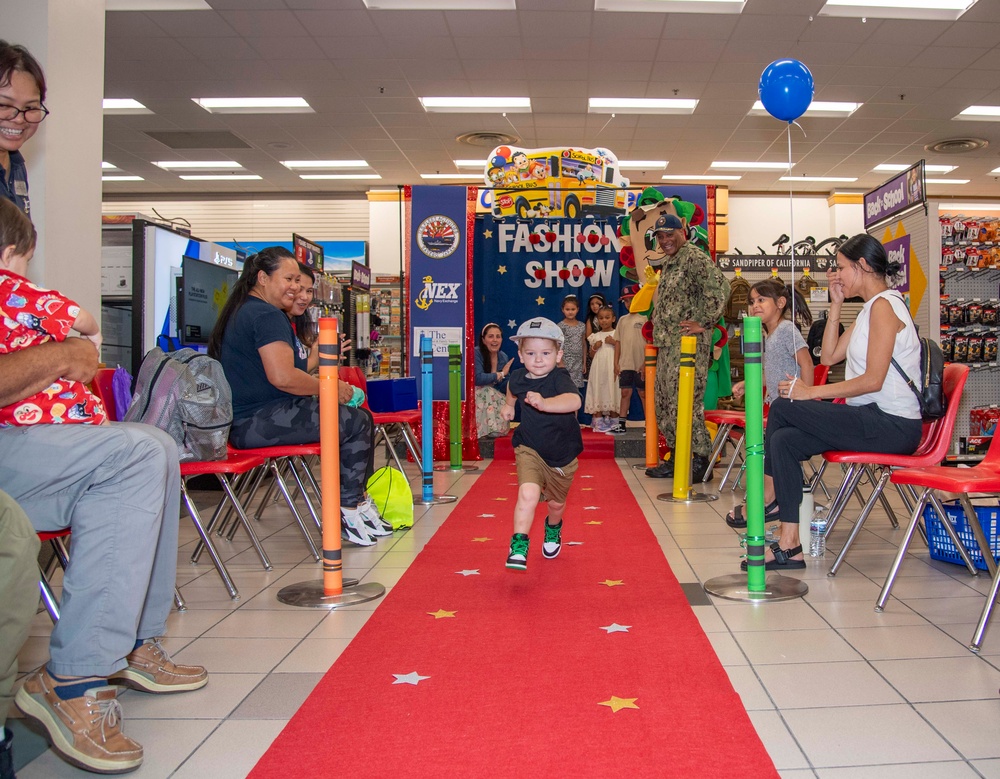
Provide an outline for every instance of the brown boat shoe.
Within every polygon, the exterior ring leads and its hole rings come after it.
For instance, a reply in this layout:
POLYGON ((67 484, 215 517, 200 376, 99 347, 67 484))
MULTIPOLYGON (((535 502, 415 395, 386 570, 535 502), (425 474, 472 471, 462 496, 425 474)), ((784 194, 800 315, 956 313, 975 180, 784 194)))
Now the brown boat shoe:
POLYGON ((198 666, 178 665, 173 662, 158 639, 145 642, 126 657, 127 666, 109 677, 109 682, 123 685, 133 689, 156 694, 181 692, 195 690, 205 686, 208 682, 208 674, 204 667, 198 666))
POLYGON ((53 749, 69 762, 89 771, 108 774, 132 771, 139 767, 143 760, 143 747, 122 733, 122 711, 117 699, 118 687, 111 685, 99 685, 87 690, 84 696, 67 700, 60 699, 54 690, 56 685, 44 667, 26 678, 15 699, 16 706, 29 718, 40 724, 48 734, 53 749))

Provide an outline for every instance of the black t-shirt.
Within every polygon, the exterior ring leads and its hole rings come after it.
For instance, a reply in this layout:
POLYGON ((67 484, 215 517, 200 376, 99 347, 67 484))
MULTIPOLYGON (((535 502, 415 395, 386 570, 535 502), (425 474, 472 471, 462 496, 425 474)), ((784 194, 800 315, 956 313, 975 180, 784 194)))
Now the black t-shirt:
POLYGON ((241 419, 251 415, 259 408, 273 401, 294 396, 273 386, 267 378, 258 349, 274 342, 286 342, 293 349, 295 367, 305 371, 307 367, 307 359, 297 347, 297 342, 289 319, 285 312, 255 296, 250 296, 232 317, 228 323, 222 340, 220 360, 232 391, 234 419, 241 419))
POLYGON ((558 367, 542 378, 532 378, 524 368, 512 371, 509 377, 508 388, 520 403, 521 415, 520 425, 515 429, 512 439, 513 446, 524 445, 534 449, 548 465, 555 468, 566 466, 583 451, 582 437, 576 413, 550 413, 542 412, 523 402, 527 391, 537 392, 545 399, 568 393, 580 394, 566 369, 558 367))

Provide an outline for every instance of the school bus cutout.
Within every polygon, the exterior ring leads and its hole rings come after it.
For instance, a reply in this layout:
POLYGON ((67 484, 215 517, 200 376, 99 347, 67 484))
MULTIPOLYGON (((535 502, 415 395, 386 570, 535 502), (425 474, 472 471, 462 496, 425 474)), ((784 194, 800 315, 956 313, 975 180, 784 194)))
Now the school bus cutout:
POLYGON ((535 149, 501 146, 493 150, 486 165, 485 178, 487 185, 493 188, 493 212, 496 217, 515 216, 519 218, 576 217, 589 214, 607 216, 625 212, 628 181, 620 175, 618 159, 609 150, 554 147, 535 149))

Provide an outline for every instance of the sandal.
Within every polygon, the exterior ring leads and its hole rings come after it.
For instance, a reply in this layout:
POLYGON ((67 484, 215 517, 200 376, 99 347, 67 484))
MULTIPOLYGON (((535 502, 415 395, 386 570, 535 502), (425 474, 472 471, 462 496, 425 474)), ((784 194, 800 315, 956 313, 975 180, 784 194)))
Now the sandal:
MULTIPOLYGON (((747 528, 747 520, 744 514, 744 504, 739 504, 731 512, 726 515, 725 520, 728 525, 733 528, 747 528)), ((765 514, 764 518, 765 522, 778 517, 778 505, 776 500, 765 505, 765 514)))
MULTIPOLYGON (((781 570, 797 570, 806 568, 806 564, 804 560, 796 560, 790 559, 796 555, 802 554, 803 550, 801 545, 792 548, 787 550, 782 550, 777 542, 770 544, 770 548, 774 555, 774 559, 765 563, 764 567, 766 571, 781 570)), ((745 559, 741 563, 741 570, 746 572, 748 563, 745 559)))

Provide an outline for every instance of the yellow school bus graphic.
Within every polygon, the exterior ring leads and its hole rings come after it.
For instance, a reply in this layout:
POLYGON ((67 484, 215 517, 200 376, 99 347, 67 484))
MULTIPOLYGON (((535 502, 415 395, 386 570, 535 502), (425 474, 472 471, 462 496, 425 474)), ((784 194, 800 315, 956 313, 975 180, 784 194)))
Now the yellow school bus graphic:
POLYGON ((493 188, 493 212, 496 217, 513 216, 520 218, 575 217, 588 214, 608 216, 624 212, 629 181, 621 176, 618 161, 614 154, 604 149, 579 149, 567 147, 552 147, 535 149, 501 146, 493 150, 487 163, 485 173, 486 184, 493 188))

